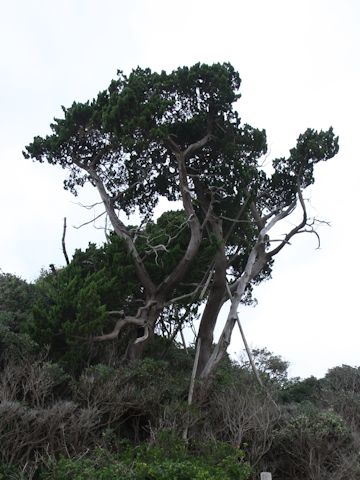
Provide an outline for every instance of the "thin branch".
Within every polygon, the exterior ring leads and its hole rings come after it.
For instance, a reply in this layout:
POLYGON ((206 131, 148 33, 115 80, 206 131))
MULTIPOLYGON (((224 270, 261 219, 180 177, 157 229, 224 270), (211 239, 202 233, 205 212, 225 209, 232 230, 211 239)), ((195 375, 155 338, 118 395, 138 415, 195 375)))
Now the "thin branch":
POLYGON ((226 234, 224 238, 224 245, 226 245, 235 227, 235 222, 240 221, 240 219, 244 213, 246 208, 247 208, 250 198, 250 196, 247 192, 245 201, 239 210, 236 216, 232 221, 233 222, 226 234))
MULTIPOLYGON (((201 289, 202 285, 207 283, 210 281, 211 277, 210 273, 212 272, 213 268, 213 261, 210 266, 209 266, 202 279, 197 285, 196 283, 196 287, 193 291, 171 299, 167 301, 168 302, 164 305, 167 306, 185 299, 190 298, 195 298, 200 289, 201 289)), ((204 288, 203 288, 199 297, 199 300, 202 300, 203 296, 204 296, 205 292, 204 288)))
POLYGON ((319 235, 315 229, 314 226, 316 223, 325 224, 329 226, 330 225, 329 222, 325 221, 322 221, 314 218, 311 223, 307 223, 307 224, 304 229, 298 231, 299 234, 304 233, 309 233, 314 234, 317 238, 318 244, 317 249, 320 249, 321 245, 321 240, 319 235))
MULTIPOLYGON (((195 356, 192 373, 191 375, 189 391, 188 396, 188 406, 190 407, 192 403, 194 389, 197 369, 198 367, 199 358, 200 354, 201 340, 202 339, 198 338, 195 356)), ((185 428, 183 432, 183 436, 182 437, 185 442, 187 442, 188 438, 189 420, 187 420, 185 428)))
POLYGON ((94 222, 100 218, 105 214, 106 214, 106 210, 92 219, 78 226, 73 226, 73 228, 78 229, 79 229, 94 222))
POLYGON ((220 215, 220 217, 221 219, 235 223, 254 223, 250 220, 240 220, 236 218, 231 218, 226 216, 220 215))
POLYGON ((151 307, 157 304, 158 303, 157 300, 154 300, 152 299, 148 301, 144 306, 140 307, 139 308, 136 315, 136 318, 139 318, 141 315, 143 311, 147 310, 151 307))
MULTIPOLYGON (((214 271, 212 267, 209 272, 208 277, 204 285, 203 290, 202 288, 199 298, 202 300, 204 298, 206 291, 208 288, 210 284, 214 271)), ((214 262, 211 264, 214 265, 214 262)))
POLYGON ((99 205, 103 204, 103 203, 101 200, 100 202, 96 202, 92 204, 88 205, 85 205, 80 202, 72 202, 79 206, 88 210, 90 210, 94 208, 99 205))
MULTIPOLYGON (((261 379, 257 369, 250 349, 239 319, 238 314, 236 314, 236 319, 240 332, 245 348, 246 351, 251 365, 253 372, 258 383, 261 388, 264 388, 264 385, 261 379)), ((228 282, 226 282, 226 287, 227 291, 230 301, 233 301, 233 298, 228 282)))
POLYGON ((175 297, 171 299, 166 302, 165 306, 168 306, 174 303, 176 303, 185 299, 195 297, 198 292, 200 288, 200 285, 198 285, 193 291, 186 294, 181 295, 177 297, 175 297))
POLYGON ((174 135, 172 134, 171 134, 166 138, 166 142, 170 148, 171 152, 175 154, 181 152, 180 147, 173 139, 174 135))
POLYGON ((67 225, 66 224, 66 217, 64 217, 63 229, 62 244, 62 248, 66 263, 68 266, 70 263, 69 258, 66 250, 66 246, 65 242, 66 232, 67 225))
POLYGON ((184 349, 187 355, 188 355, 188 350, 186 344, 185 339, 182 328, 180 328, 180 334, 184 349))

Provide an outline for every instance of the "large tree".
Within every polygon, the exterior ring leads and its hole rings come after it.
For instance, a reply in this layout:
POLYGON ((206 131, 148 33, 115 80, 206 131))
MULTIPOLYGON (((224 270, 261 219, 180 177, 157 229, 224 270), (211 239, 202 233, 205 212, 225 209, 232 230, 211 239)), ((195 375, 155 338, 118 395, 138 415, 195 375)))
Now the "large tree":
POLYGON ((242 123, 235 107, 239 97, 240 77, 232 66, 227 63, 209 66, 201 64, 180 68, 170 73, 155 73, 148 69, 137 68, 128 77, 123 73, 92 101, 74 104, 69 108, 63 108, 64 116, 51 123, 52 134, 43 138, 37 136, 26 148, 25 157, 60 165, 70 173, 64 187, 75 194, 87 182, 97 188, 115 233, 123 240, 136 272, 142 304, 134 316, 126 312, 109 334, 95 336, 98 341, 116 337, 125 324, 130 323, 144 328, 128 349, 130 358, 139 356, 165 309, 182 302, 205 302, 197 337, 197 375, 205 379, 210 376, 226 351, 238 316, 239 304, 250 300, 253 285, 270 275, 274 256, 298 233, 313 229, 313 220, 308 218, 303 192, 314 180, 313 172, 315 163, 332 158, 338 152, 338 140, 331 129, 320 132, 310 129, 301 134, 288 157, 275 159, 270 175, 261 168, 262 160, 267 151, 265 132, 242 123), (151 222, 154 208, 162 196, 171 201, 182 200, 185 227, 187 231, 186 243, 160 276, 152 271, 148 260, 151 255, 153 264, 163 260, 177 240, 177 233, 171 232, 159 239, 149 234, 146 239, 147 248, 144 252, 144 226, 129 229, 121 219, 120 213, 130 214, 138 210, 144 224, 151 222), (295 210, 301 211, 301 220, 279 240, 272 238, 273 226, 293 214, 295 210), (199 277, 191 288, 185 285, 204 246, 212 245, 199 277), (214 346, 213 335, 220 309, 230 299, 229 314, 218 343, 214 346))

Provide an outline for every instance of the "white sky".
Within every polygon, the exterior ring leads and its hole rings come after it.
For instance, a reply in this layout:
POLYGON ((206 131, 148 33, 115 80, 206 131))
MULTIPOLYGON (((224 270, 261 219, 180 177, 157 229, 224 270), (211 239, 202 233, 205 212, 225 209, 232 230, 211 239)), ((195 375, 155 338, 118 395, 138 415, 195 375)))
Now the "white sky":
MULTIPOLYGON (((91 218, 88 212, 76 205, 77 200, 85 203, 98 200, 89 188, 78 200, 61 188, 65 173, 60 169, 23 160, 21 152, 34 136, 48 134, 52 117, 61 115, 60 105, 69 106, 73 100, 85 101, 107 87, 119 68, 127 72, 138 66, 169 70, 200 61, 206 63, 230 61, 242 76, 242 98, 238 106, 243 121, 259 128, 266 128, 272 157, 286 155, 298 137, 307 127, 327 129, 331 124, 340 138, 340 154, 317 169, 315 186, 306 195, 318 217, 331 221, 332 227, 321 228, 321 250, 316 250, 316 240, 310 236, 298 238, 280 254, 275 263, 272 280, 260 286, 255 294, 260 304, 255 308, 243 308, 241 318, 250 344, 254 347, 265 347, 291 362, 290 374, 305 377, 311 375, 321 376, 331 367, 342 364, 360 365, 358 289, 359 256, 358 185, 360 170, 358 156, 360 85, 360 2, 353 0, 196 0, 189 1, 141 0, 1 0, 0 5, 0 150, 1 172, 0 207, 1 211, 0 268, 32 281, 48 263, 63 264, 61 241, 63 216, 67 216, 69 225, 77 225, 91 218)), ((103 241, 102 232, 90 226, 79 230, 68 228, 67 243, 69 253, 91 241, 103 241)), ((238 352, 243 348, 236 331, 229 352, 238 352)))

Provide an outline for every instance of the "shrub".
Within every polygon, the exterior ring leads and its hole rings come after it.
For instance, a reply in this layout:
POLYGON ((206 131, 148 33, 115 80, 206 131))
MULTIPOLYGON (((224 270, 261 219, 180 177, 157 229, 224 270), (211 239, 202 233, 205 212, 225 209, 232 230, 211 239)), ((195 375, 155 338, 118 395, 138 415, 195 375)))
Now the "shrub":
POLYGON ((65 454, 70 455, 75 455, 94 445, 96 441, 96 433, 98 429, 98 412, 93 409, 81 409, 72 402, 59 402, 47 408, 33 408, 27 407, 18 402, 4 401, 0 403, 0 443, 1 447, 0 454, 0 463, 24 465, 42 456, 65 454))
POLYGON ((220 459, 218 455, 213 456, 207 455, 203 450, 202 455, 195 454, 183 447, 179 458, 179 452, 178 447, 169 455, 169 448, 165 451, 157 446, 143 445, 135 448, 125 448, 122 454, 110 454, 107 450, 98 449, 88 458, 84 458, 77 460, 62 459, 41 476, 41 480, 64 480, 70 478, 76 480, 92 480, 96 478, 100 480, 111 480, 117 478, 125 480, 248 480, 250 473, 249 465, 243 460, 243 452, 228 447, 224 450, 220 448, 223 454, 220 459))
POLYGON ((154 360, 147 358, 116 369, 101 365, 94 366, 86 369, 74 385, 73 399, 82 406, 90 405, 98 410, 101 417, 101 423, 105 427, 117 430, 121 427, 123 435, 136 441, 147 438, 150 428, 157 428, 167 406, 180 397, 186 395, 187 381, 186 377, 174 374, 168 362, 154 360))
POLYGON ((314 408, 308 409, 299 409, 289 418, 284 417, 281 428, 276 433, 273 445, 269 453, 268 458, 273 465, 276 475, 280 478, 289 478, 293 480, 312 479, 330 479, 352 480, 358 477, 359 471, 359 456, 355 448, 354 440, 350 431, 342 418, 333 411, 322 411, 314 408))

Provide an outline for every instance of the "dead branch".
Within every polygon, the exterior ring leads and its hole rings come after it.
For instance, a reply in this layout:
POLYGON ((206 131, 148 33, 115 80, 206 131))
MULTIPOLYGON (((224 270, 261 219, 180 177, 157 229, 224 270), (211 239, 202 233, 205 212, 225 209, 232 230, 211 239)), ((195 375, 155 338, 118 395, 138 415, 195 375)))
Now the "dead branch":
MULTIPOLYGON (((191 375, 189 391, 188 396, 188 406, 190 407, 192 404, 194 390, 196 377, 196 373, 197 371, 200 353, 201 343, 201 338, 198 338, 197 343, 195 356, 192 373, 191 375)), ((185 442, 189 441, 188 440, 188 435, 189 423, 187 420, 186 424, 182 437, 185 442)))
MULTIPOLYGON (((275 248, 272 251, 268 252, 268 257, 272 257, 281 251, 284 246, 288 244, 290 239, 306 226, 307 222, 307 212, 300 185, 300 180, 298 177, 298 195, 301 207, 303 211, 303 217, 301 222, 296 226, 287 234, 282 242, 275 248)), ((292 202, 294 203, 288 207, 288 209, 284 211, 285 215, 278 219, 275 223, 291 213, 295 209, 296 202, 292 202)), ((277 217, 275 217, 269 225, 274 221, 277 217)), ((272 227, 274 223, 268 229, 269 231, 272 227)))
POLYGON ((103 216, 106 212, 106 210, 100 214, 96 216, 92 219, 88 221, 83 223, 83 224, 77 226, 73 226, 73 228, 78 229, 79 229, 94 222, 103 216))
POLYGON ((66 217, 64 217, 63 231, 62 242, 62 248, 65 259, 67 265, 69 265, 70 261, 69 263, 68 253, 67 255, 65 240, 66 232, 67 225, 66 227, 66 217))
POLYGON ((73 202, 77 205, 88 210, 90 210, 94 208, 99 205, 101 205, 104 203, 101 201, 88 205, 85 205, 80 202, 73 202))
MULTIPOLYGON (((258 383, 261 388, 264 388, 264 385, 261 379, 257 369, 250 349, 239 319, 238 315, 237 313, 236 318, 237 322, 240 332, 245 348, 247 354, 255 377, 258 383)), ((226 282, 226 287, 227 291, 230 301, 234 300, 228 283, 229 282, 226 282)))

